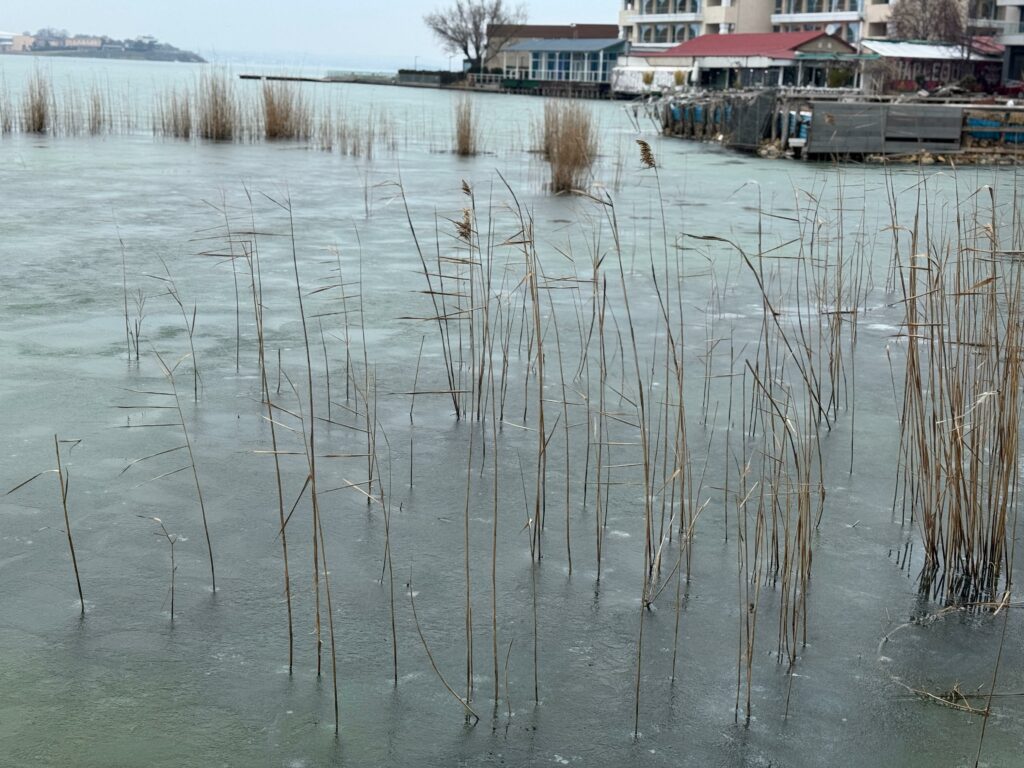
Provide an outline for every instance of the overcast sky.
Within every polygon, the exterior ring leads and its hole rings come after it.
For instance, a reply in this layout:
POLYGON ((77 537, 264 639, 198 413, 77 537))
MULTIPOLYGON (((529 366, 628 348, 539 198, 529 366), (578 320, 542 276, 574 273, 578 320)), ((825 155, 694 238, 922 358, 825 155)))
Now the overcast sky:
MULTIPOLYGON (((284 62, 321 59, 411 62, 418 56, 420 62, 449 62, 422 23, 422 15, 445 4, 445 0, 222 0, 0 0, 0 30, 15 33, 47 27, 67 29, 71 33, 86 33, 120 38, 149 35, 182 48, 201 51, 207 58, 243 53, 265 53, 284 62)), ((531 0, 527 5, 530 23, 616 23, 619 0, 531 0)))

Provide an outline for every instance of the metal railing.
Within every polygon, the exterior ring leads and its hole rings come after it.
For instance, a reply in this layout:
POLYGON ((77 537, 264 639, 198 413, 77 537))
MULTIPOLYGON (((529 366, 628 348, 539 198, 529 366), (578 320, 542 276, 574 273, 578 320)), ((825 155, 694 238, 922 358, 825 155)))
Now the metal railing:
POLYGON ((515 69, 509 68, 501 78, 509 79, 561 82, 604 83, 609 82, 608 76, 602 76, 602 72, 558 71, 541 70, 532 72, 526 69, 515 69))
POLYGON ((967 29, 975 33, 985 30, 991 30, 998 36, 1024 34, 1024 20, 1018 21, 1013 21, 972 18, 967 20, 967 29))

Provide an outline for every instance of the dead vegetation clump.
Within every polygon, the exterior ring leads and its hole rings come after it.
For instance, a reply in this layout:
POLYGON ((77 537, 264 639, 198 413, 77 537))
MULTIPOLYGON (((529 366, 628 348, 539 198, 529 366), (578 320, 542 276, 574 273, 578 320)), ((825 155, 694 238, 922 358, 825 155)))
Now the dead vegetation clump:
POLYGON ((24 133, 45 134, 51 130, 54 118, 54 102, 52 86, 47 76, 37 69, 33 72, 23 96, 21 128, 24 133))
POLYGON ((597 152, 597 133, 592 114, 588 108, 577 102, 553 102, 545 106, 543 125, 541 132, 541 150, 551 167, 551 191, 557 194, 582 190, 586 187, 597 152))
POLYGON ((308 140, 313 136, 315 120, 311 105, 303 92, 290 83, 281 81, 264 81, 262 89, 262 108, 263 134, 267 140, 308 140))
POLYGON ((200 138, 216 141, 231 141, 239 137, 240 110, 231 82, 227 74, 223 72, 206 72, 201 75, 199 82, 196 103, 198 115, 198 134, 200 138))
POLYGON ((475 115, 472 102, 468 97, 464 97, 457 102, 455 109, 455 152, 458 156, 465 157, 476 155, 479 151, 478 142, 479 122, 475 115))

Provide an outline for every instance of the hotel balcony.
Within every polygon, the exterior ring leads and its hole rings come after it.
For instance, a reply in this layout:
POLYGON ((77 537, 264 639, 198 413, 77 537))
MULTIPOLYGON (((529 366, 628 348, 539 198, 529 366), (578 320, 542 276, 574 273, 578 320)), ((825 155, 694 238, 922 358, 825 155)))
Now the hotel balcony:
POLYGON ((1024 0, 997 0, 997 6, 1007 8, 999 14, 1009 17, 1001 20, 978 19, 969 19, 969 28, 974 30, 992 30, 988 33, 996 36, 998 42, 1006 46, 1024 46, 1024 0))
POLYGON ((858 11, 815 12, 811 13, 776 13, 771 15, 771 24, 776 25, 809 24, 821 24, 858 22, 862 20, 862 14, 858 11))

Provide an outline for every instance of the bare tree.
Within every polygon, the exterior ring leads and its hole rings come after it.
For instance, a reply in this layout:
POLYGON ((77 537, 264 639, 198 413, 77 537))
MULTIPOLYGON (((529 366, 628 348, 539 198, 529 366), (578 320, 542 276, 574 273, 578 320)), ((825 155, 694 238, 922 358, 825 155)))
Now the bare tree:
POLYGON ((455 54, 461 53, 470 63, 472 71, 479 71, 487 60, 497 54, 510 38, 509 31, 525 23, 526 13, 524 5, 512 6, 504 0, 456 0, 451 6, 426 15, 423 20, 433 32, 445 50, 455 54), (491 28, 498 27, 502 30, 499 34, 492 34, 491 28))
POLYGON ((901 0, 893 6, 889 23, 895 37, 906 40, 920 40, 937 41, 960 44, 965 40, 966 30, 966 2, 962 0, 901 0))

